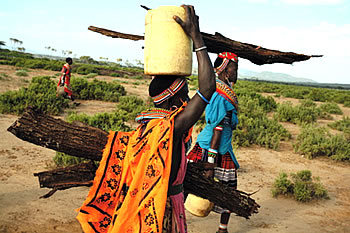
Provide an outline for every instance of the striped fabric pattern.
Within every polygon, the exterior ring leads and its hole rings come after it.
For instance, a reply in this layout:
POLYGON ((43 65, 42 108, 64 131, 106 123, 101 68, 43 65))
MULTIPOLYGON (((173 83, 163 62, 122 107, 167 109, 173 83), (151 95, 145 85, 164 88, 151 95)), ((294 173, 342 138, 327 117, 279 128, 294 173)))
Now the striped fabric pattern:
POLYGON ((236 93, 227 85, 222 81, 220 79, 216 79, 216 92, 227 100, 233 105, 235 106, 236 110, 238 110, 238 99, 236 93))
POLYGON ((218 54, 218 57, 223 58, 223 61, 221 65, 216 68, 215 67, 215 71, 218 75, 219 74, 225 69, 228 64, 230 60, 234 62, 238 63, 238 56, 235 54, 231 52, 223 52, 218 54))
POLYGON ((153 119, 158 119, 163 118, 170 114, 171 112, 167 110, 159 108, 154 108, 147 110, 140 113, 135 119, 136 122, 141 123, 145 123, 153 119))
POLYGON ((168 99, 173 96, 185 85, 186 81, 185 79, 179 78, 175 80, 171 86, 158 95, 153 97, 152 98, 154 103, 158 105, 159 104, 163 102, 167 99, 168 99))

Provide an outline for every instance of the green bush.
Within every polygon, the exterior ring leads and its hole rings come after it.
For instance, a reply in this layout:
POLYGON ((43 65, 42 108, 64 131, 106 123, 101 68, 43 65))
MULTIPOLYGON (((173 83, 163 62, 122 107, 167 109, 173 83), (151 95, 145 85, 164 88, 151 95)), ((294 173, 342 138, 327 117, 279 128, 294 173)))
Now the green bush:
POLYGON ((99 75, 96 73, 90 73, 84 76, 83 77, 88 79, 93 78, 94 78, 99 75))
POLYGON ((256 93, 246 89, 238 89, 236 92, 239 102, 244 95, 250 99, 252 99, 257 102, 258 106, 262 107, 265 112, 270 112, 275 110, 277 106, 277 104, 273 98, 272 96, 265 97, 260 94, 256 93))
POLYGON ((130 78, 138 80, 141 80, 145 78, 141 75, 136 75, 138 76, 134 76, 130 77, 130 78))
POLYGON ((10 77, 5 73, 0 73, 0 80, 9 80, 10 77))
POLYGON ((316 101, 329 102, 334 102, 342 104, 348 103, 347 104, 348 107, 350 104, 350 92, 347 90, 343 90, 331 89, 319 87, 319 88, 304 86, 289 84, 283 84, 264 82, 260 81, 246 80, 239 80, 236 85, 240 90, 242 88, 247 89, 253 92, 259 92, 276 93, 276 97, 280 95, 291 98, 302 99, 308 99, 316 101))
POLYGON ((23 70, 18 70, 14 73, 18 76, 28 76, 28 75, 27 71, 23 70))
POLYGON ((110 76, 115 77, 121 77, 121 74, 119 73, 111 73, 110 76))
POLYGON ((90 82, 83 78, 72 78, 71 83, 72 90, 78 99, 89 100, 100 100, 112 102, 117 102, 120 96, 126 95, 126 91, 122 85, 115 81, 108 83, 104 81, 100 81, 96 79, 90 82))
POLYGON ((348 101, 344 101, 344 107, 350 107, 350 100, 348 101))
POLYGON ((130 127, 125 124, 125 122, 129 120, 125 111, 117 109, 117 110, 111 113, 99 113, 92 116, 88 116, 87 114, 78 114, 73 112, 68 114, 67 120, 68 122, 79 121, 89 125, 92 126, 99 128, 105 131, 111 131, 109 130, 118 131, 130 131, 130 127))
POLYGON ((328 126, 334 129, 345 132, 346 133, 350 134, 350 118, 346 116, 347 117, 343 117, 343 119, 338 121, 333 122, 328 124, 328 126))
POLYGON ((239 106, 240 109, 238 117, 239 123, 237 127, 233 132, 233 144, 240 146, 248 146, 254 144, 267 147, 267 148, 278 149, 280 141, 287 139, 291 137, 290 133, 280 124, 276 120, 272 119, 268 119, 266 112, 264 108, 268 109, 266 104, 263 100, 261 103, 263 105, 259 105, 259 101, 249 95, 241 95, 239 98, 240 105, 239 106))
POLYGON ((331 103, 327 102, 328 103, 324 103, 320 105, 320 108, 322 112, 326 112, 326 113, 342 115, 343 113, 339 106, 335 103, 331 103))
POLYGON ((63 112, 63 109, 68 107, 68 101, 62 97, 56 97, 56 85, 54 81, 48 76, 41 76, 37 77, 33 77, 33 78, 27 89, 23 87, 17 91, 8 91, 0 95, 0 113, 7 113, 22 114, 28 106, 41 110, 42 112, 55 115, 63 112))
POLYGON ((198 76, 196 75, 191 75, 189 78, 189 86, 194 90, 198 89, 198 76))
POLYGON ((332 159, 344 161, 350 159, 350 141, 343 135, 339 134, 334 136, 329 133, 326 128, 322 127, 318 127, 312 124, 303 125, 301 132, 298 136, 295 144, 293 144, 295 152, 299 153, 306 156, 307 158, 311 159, 318 156, 327 156, 332 158, 332 159))
POLYGON ((306 107, 311 104, 310 103, 304 102, 300 105, 298 105, 294 107, 293 106, 291 102, 288 101, 281 104, 278 104, 277 110, 275 116, 275 117, 278 121, 285 122, 290 122, 295 124, 316 122, 317 118, 320 114, 320 110, 317 108, 312 106, 310 107, 306 107))
POLYGON ((300 102, 300 106, 303 107, 315 107, 316 109, 317 105, 317 104, 313 101, 309 99, 303 99, 298 102, 300 102))
POLYGON ((281 92, 282 96, 286 97, 287 98, 303 99, 308 96, 309 92, 309 90, 305 88, 294 88, 290 86, 287 87, 289 88, 285 87, 283 88, 281 92))
POLYGON ((64 167, 72 165, 81 163, 85 161, 89 161, 86 159, 77 157, 68 155, 64 153, 58 152, 57 151, 53 159, 54 162, 57 166, 64 167))
POLYGON ((283 172, 282 171, 279 175, 279 177, 275 179, 274 185, 272 189, 271 190, 273 197, 277 197, 279 195, 288 195, 292 193, 293 193, 293 184, 288 178, 288 177, 287 173, 283 172))
POLYGON ((273 197, 277 197, 279 195, 292 196, 296 200, 302 202, 306 202, 310 201, 314 199, 319 199, 323 198, 325 199, 329 199, 328 193, 321 183, 319 177, 316 177, 313 181, 312 174, 310 170, 302 170, 295 174, 292 173, 291 176, 292 180, 289 180, 287 174, 283 172, 279 174, 279 176, 275 181, 272 190, 271 190, 273 197))
POLYGON ((98 69, 94 66, 92 65, 84 64, 82 65, 78 65, 74 66, 76 67, 74 71, 79 74, 88 75, 86 74, 93 73, 97 73, 97 74, 99 73, 98 69))
POLYGON ((119 102, 117 106, 117 108, 126 112, 127 114, 126 118, 130 120, 136 118, 137 114, 151 107, 152 107, 152 102, 149 101, 146 103, 141 99, 136 96, 122 96, 119 100, 119 102))

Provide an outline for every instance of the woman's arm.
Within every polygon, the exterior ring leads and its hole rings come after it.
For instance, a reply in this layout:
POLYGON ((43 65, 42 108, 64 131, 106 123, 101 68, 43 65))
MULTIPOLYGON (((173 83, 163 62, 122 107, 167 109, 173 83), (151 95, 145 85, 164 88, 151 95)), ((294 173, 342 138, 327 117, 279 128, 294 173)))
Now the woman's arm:
MULTIPOLYGON (((198 75, 199 91, 205 99, 210 100, 211 96, 212 96, 216 89, 215 76, 213 67, 206 49, 202 49, 196 52, 198 64, 198 75)), ((189 102, 187 106, 183 112, 176 117, 175 122, 175 134, 180 135, 193 126, 198 120, 204 111, 207 104, 197 93, 189 102)), ((198 16, 196 16, 193 6, 184 5, 186 12, 186 18, 183 22, 178 16, 174 16, 175 21, 179 23, 184 30, 187 35, 190 36, 193 41, 194 47, 196 49, 205 47, 199 28, 198 16)))

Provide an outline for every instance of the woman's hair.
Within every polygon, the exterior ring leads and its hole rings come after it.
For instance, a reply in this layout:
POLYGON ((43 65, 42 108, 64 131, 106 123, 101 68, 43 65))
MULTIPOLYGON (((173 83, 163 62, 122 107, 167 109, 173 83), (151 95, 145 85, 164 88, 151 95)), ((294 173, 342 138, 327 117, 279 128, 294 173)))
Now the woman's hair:
POLYGON ((214 63, 214 68, 215 68, 219 67, 222 63, 223 62, 223 58, 219 57, 217 57, 214 63))
POLYGON ((66 59, 67 64, 68 62, 72 62, 72 58, 68 57, 66 59))

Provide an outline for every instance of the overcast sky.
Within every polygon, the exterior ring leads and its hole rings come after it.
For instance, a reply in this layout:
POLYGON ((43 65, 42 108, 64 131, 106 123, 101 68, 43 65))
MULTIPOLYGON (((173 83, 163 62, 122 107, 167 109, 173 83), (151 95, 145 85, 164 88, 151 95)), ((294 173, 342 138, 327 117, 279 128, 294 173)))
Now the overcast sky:
MULTIPOLYGON (((144 20, 146 12, 139 4, 154 8, 163 5, 180 5, 185 3, 194 5, 196 12, 200 17, 200 28, 202 32, 212 33, 219 32, 225 36, 237 41, 258 45, 266 48, 289 52, 293 52, 311 55, 325 55, 321 58, 313 58, 307 61, 297 62, 292 65, 278 64, 258 66, 240 58, 240 68, 259 72, 266 71, 286 73, 297 77, 308 78, 320 82, 350 84, 350 76, 348 70, 350 66, 350 0, 227 0, 169 1, 165 0, 127 1, 107 0, 103 1, 89 0, 62 0, 58 1, 50 0, 1 0, 0 15, 0 41, 5 41, 7 46, 14 47, 8 38, 14 38, 23 41, 22 45, 28 52, 49 53, 44 47, 50 46, 58 51, 55 55, 62 55, 61 50, 71 50, 77 57, 88 55, 98 60, 101 57, 108 57, 110 61, 115 61, 118 57, 136 64, 135 59, 143 61, 143 41, 137 42, 127 40, 110 38, 86 29, 91 25, 126 33, 142 35, 144 31, 144 20)), ((215 55, 211 55, 211 59, 215 59, 215 55)))

